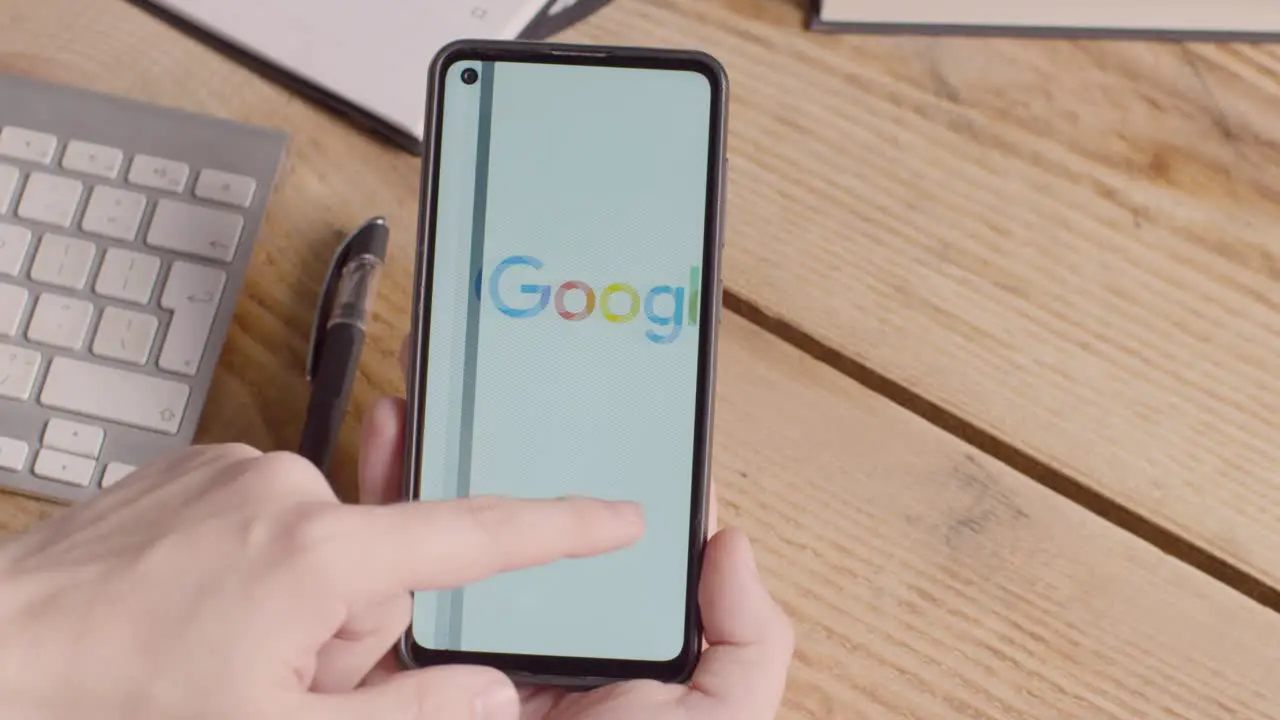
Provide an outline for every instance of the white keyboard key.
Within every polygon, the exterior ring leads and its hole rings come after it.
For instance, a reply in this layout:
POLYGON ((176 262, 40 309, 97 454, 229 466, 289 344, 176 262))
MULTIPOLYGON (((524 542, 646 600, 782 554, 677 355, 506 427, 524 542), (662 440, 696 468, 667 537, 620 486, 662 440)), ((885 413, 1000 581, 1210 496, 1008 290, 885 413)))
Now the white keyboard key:
POLYGON ((128 175, 128 182, 135 185, 177 193, 181 193, 185 188, 190 171, 189 165, 180 162, 141 154, 134 157, 128 175))
POLYGON ((0 223, 0 275, 16 276, 20 273, 32 236, 30 231, 22 227, 5 223, 0 223))
POLYGON ((72 139, 68 144, 64 152, 61 165, 66 170, 111 179, 117 177, 122 166, 124 157, 123 152, 119 149, 72 139))
POLYGON ((22 401, 29 400, 41 362, 42 357, 40 353, 26 348, 0 344, 0 397, 22 401))
POLYGON ((4 164, 0 164, 0 213, 7 212, 11 200, 18 183, 20 176, 18 169, 10 165, 4 164))
POLYGON ((132 242, 136 237, 146 205, 146 196, 135 192, 103 186, 98 186, 93 189, 80 226, 85 232, 113 239, 132 242))
POLYGON ((11 438, 0 437, 0 469, 18 472, 24 470, 29 451, 29 447, 27 443, 11 438))
POLYGON ((45 293, 40 296, 37 302, 27 329, 27 339, 33 342, 69 350, 79 350, 83 345, 93 314, 93 306, 87 301, 45 293))
POLYGON ((147 245, 190 255, 228 262, 234 258, 243 227, 243 218, 237 214, 166 199, 159 201, 146 238, 147 245))
POLYGON ((31 174, 24 189, 17 213, 19 218, 64 227, 70 227, 83 192, 83 184, 75 179, 36 172, 31 174))
POLYGON ((103 312, 92 347, 93 354, 100 357, 143 366, 149 357, 154 340, 158 330, 158 320, 153 316, 112 307, 108 307, 103 312))
POLYGON ((28 291, 22 287, 0 282, 0 336, 7 336, 12 337, 18 334, 20 323, 28 298, 28 291))
POLYGON ((41 449, 37 454, 32 470, 33 474, 44 479, 85 487, 90 486, 97 463, 93 460, 50 449, 41 449))
POLYGON ((95 246, 91 242, 50 233, 43 235, 30 270, 30 278, 37 282, 58 287, 77 290, 83 289, 86 285, 96 252, 95 246))
POLYGON ((0 155, 34 163, 49 164, 53 159, 57 145, 57 138, 52 135, 14 126, 9 126, 0 131, 0 155))
POLYGON ((57 357, 52 360, 39 400, 44 406, 102 420, 173 435, 181 427, 191 390, 186 384, 64 357, 57 357))
POLYGON ((201 199, 248 209, 252 203, 256 189, 256 181, 252 178, 210 169, 200 171, 194 191, 195 196, 201 199))
POLYGON ((46 426, 42 440, 42 447, 65 452, 82 457, 97 459, 106 435, 102 428, 55 418, 50 420, 46 426))
POLYGON ((109 463, 104 471, 101 483, 101 487, 104 489, 110 488, 118 483, 137 469, 133 466, 122 463, 109 463))
POLYGON ((161 262, 158 257, 116 248, 109 248, 106 253, 93 290, 100 296, 144 305, 149 302, 160 270, 161 262))
POLYGON ((159 369, 193 377, 198 371, 222 295, 226 280, 225 273, 209 267, 182 262, 174 262, 160 302, 162 308, 174 312, 158 361, 159 369))

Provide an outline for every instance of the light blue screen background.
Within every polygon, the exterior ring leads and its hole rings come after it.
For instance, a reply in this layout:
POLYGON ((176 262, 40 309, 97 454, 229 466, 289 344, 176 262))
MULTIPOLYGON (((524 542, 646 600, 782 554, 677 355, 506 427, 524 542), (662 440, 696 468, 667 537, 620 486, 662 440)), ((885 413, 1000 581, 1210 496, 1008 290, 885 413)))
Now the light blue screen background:
MULTIPOLYGON (((641 543, 618 553, 511 573, 454 592, 416 594, 413 633, 418 644, 432 649, 663 661, 678 656, 683 646, 700 325, 690 304, 715 301, 714 288, 701 288, 698 275, 703 261, 712 90, 708 79, 694 72, 504 63, 459 63, 446 76, 424 426, 421 500, 473 495, 556 497, 572 494, 639 501, 646 510, 647 532, 641 543), (663 288, 627 323, 608 322, 602 311, 602 293, 614 282, 634 286, 642 306, 653 287, 663 288), (595 312, 578 322, 557 315, 555 290, 566 281, 580 281, 595 291, 595 312), (537 306, 538 291, 521 292, 523 285, 549 286, 553 302, 532 317, 509 317, 493 299, 494 290, 512 310, 537 306), (543 267, 514 266, 497 278, 494 267, 512 256, 535 257, 543 267), (471 274, 476 239, 484 243, 479 301, 471 274), (467 86, 459 78, 467 67, 482 72, 482 82, 467 86)), ((572 313, 586 309, 583 292, 568 291, 561 306, 572 313)), ((609 301, 612 312, 626 315, 633 298, 619 292, 609 301)))

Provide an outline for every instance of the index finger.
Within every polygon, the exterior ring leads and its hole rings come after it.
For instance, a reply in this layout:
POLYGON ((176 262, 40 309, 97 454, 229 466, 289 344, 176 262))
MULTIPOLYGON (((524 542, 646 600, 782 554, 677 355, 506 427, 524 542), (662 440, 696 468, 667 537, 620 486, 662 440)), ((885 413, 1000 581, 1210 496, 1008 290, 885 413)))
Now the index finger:
POLYGON ((600 555, 627 547, 642 537, 644 526, 642 509, 635 503, 580 499, 529 500, 485 497, 439 502, 415 502, 384 506, 343 506, 324 535, 334 538, 325 555, 325 562, 340 579, 342 586, 360 596, 352 600, 383 597, 397 593, 455 588, 505 572, 546 564, 562 559, 600 555))

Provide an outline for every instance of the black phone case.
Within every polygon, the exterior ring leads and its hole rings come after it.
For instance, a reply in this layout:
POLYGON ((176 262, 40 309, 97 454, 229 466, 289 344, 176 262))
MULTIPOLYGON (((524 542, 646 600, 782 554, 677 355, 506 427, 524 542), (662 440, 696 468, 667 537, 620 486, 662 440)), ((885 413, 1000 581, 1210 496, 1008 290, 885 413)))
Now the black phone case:
MULTIPOLYGON (((714 284, 714 306, 707 318, 700 354, 699 413, 703 420, 696 444, 698 512, 691 525, 691 557, 689 578, 691 613, 694 621, 686 641, 688 660, 666 677, 632 677, 603 673, 550 674, 506 670, 516 683, 587 690, 620 681, 647 679, 671 683, 688 683, 701 655, 702 637, 696 590, 702 570, 702 553, 707 535, 716 360, 723 291, 721 275, 727 193, 727 146, 729 81, 723 66, 711 56, 697 51, 607 46, 594 46, 522 41, 461 41, 450 44, 438 53, 431 67, 425 124, 427 128, 422 167, 417 257, 415 275, 406 425, 404 499, 417 497, 416 477, 421 445, 422 389, 428 333, 422 337, 430 311, 430 273, 431 269, 430 226, 434 195, 434 170, 440 153, 437 123, 442 81, 446 67, 461 53, 484 55, 484 60, 513 60, 567 64, 578 62, 606 65, 668 61, 714 72, 718 86, 712 148, 718 161, 710 164, 708 220, 712 239, 706 262, 714 284)), ((416 661, 412 628, 403 635, 397 651, 401 664, 409 669, 427 666, 416 661)))

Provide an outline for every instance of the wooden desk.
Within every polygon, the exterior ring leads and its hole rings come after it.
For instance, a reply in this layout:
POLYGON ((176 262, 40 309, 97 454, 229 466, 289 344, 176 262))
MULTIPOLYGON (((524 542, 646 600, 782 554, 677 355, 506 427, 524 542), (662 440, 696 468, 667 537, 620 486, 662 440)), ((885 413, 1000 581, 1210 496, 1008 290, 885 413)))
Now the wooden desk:
MULTIPOLYGON (((762 566, 798 626, 800 645, 783 718, 1274 718, 1280 716, 1280 442, 1280 276, 1278 136, 1280 53, 1260 47, 828 37, 802 32, 800 3, 769 0, 617 0, 607 11, 567 34, 568 40, 699 46, 723 58, 734 80, 731 224, 715 469, 727 521, 743 525, 758 539, 762 566)), ((341 233, 374 212, 389 216, 396 240, 337 469, 343 491, 351 494, 358 418, 380 394, 401 392, 394 352, 407 327, 417 163, 120 2, 101 0, 0 0, 0 69, 289 129, 294 138, 201 430, 202 441, 242 440, 267 449, 292 447, 303 415, 305 332, 328 258, 341 233)), ((30 500, 0 497, 0 528, 18 530, 55 509, 30 500)))

